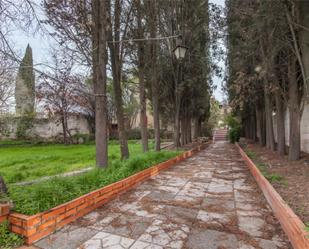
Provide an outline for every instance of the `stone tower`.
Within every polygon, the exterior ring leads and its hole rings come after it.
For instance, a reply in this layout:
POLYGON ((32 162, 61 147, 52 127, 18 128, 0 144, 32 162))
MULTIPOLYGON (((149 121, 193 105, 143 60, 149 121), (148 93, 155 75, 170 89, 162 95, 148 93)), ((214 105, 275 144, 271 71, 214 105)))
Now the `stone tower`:
POLYGON ((28 115, 34 112, 35 100, 35 78, 33 68, 33 63, 32 50, 28 43, 24 57, 21 62, 18 73, 16 81, 15 90, 15 100, 16 104, 15 109, 17 115, 28 115))

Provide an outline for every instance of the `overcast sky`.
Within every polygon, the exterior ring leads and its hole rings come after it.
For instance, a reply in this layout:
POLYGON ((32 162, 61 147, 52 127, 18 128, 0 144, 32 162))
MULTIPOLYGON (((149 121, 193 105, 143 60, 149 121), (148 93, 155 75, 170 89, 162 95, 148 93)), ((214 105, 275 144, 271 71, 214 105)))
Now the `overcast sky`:
MULTIPOLYGON (((215 84, 217 88, 215 89, 214 94, 215 98, 220 101, 222 101, 227 98, 226 97, 223 92, 222 89, 223 79, 215 76, 213 78, 214 86, 215 84)), ((209 0, 209 2, 219 5, 223 7, 225 7, 225 0, 209 0)), ((225 61, 220 61, 219 64, 222 68, 224 71, 225 69, 225 61)), ((221 42, 220 44, 222 44, 221 42)))
MULTIPOLYGON (((14 46, 22 55, 24 51, 28 43, 29 43, 33 50, 34 63, 36 64, 41 63, 48 64, 49 59, 50 61, 49 51, 55 41, 51 37, 47 36, 45 37, 39 34, 35 35, 29 35, 22 31, 16 30, 13 35, 12 39, 14 43, 14 46)), ((221 91, 223 79, 216 77, 213 77, 214 85, 218 86, 214 93, 215 98, 221 101, 225 98, 223 92, 221 91)), ((220 5, 224 8, 225 0, 209 0, 209 2, 214 3, 220 5)), ((219 64, 223 69, 224 63, 222 60, 219 64)))

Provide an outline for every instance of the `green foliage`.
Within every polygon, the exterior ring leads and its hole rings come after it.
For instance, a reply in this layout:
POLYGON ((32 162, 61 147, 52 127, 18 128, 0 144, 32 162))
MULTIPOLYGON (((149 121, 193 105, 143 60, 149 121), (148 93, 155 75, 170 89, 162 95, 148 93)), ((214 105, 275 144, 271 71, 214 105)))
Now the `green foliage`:
POLYGON ((221 113, 219 103, 218 101, 212 98, 210 100, 210 115, 208 120, 207 125, 210 130, 212 130, 217 127, 218 127, 218 124, 221 117, 221 113))
POLYGON ((80 141, 81 140, 83 144, 88 144, 94 142, 94 138, 95 139, 93 134, 85 134, 81 133, 77 133, 72 136, 72 138, 74 143, 79 143, 80 141))
POLYGON ((267 165, 263 163, 256 163, 256 165, 262 172, 262 173, 266 171, 267 167, 267 165))
POLYGON ((233 143, 238 142, 240 138, 241 128, 241 126, 238 120, 231 114, 225 118, 226 125, 227 124, 229 127, 229 132, 228 134, 230 142, 233 143))
POLYGON ((6 117, 2 116, 0 119, 0 134, 3 136, 9 137, 12 131, 11 130, 9 126, 9 122, 11 118, 12 117, 6 117))
POLYGON ((148 167, 166 160, 179 154, 179 152, 171 151, 166 151, 156 152, 152 151, 147 153, 139 154, 132 156, 127 160, 121 161, 119 158, 112 161, 107 169, 94 169, 84 174, 76 176, 61 178, 53 178, 47 181, 27 186, 9 186, 10 197, 13 201, 15 205, 15 211, 30 215, 49 209, 63 203, 71 200, 89 192, 117 181, 129 176, 148 167))
POLYGON ((271 182, 282 182, 284 178, 280 175, 275 173, 271 173, 273 174, 265 174, 266 179, 270 181, 271 182))
POLYGON ((28 139, 29 137, 28 133, 30 128, 32 128, 34 119, 34 114, 30 114, 29 112, 29 114, 21 116, 17 122, 17 127, 16 136, 18 140, 21 139, 28 139))
POLYGON ((139 129, 129 129, 131 130, 127 131, 127 138, 131 140, 132 139, 134 140, 141 139, 141 130, 139 129))
POLYGON ((238 142, 240 138, 240 128, 238 128, 234 127, 234 128, 229 129, 229 133, 228 134, 230 142, 233 143, 238 142))
POLYGON ((4 193, 0 192, 0 204, 5 204, 10 202, 10 200, 8 196, 4 193))
MULTIPOLYGON (((84 168, 95 166, 95 145, 93 144, 70 145, 48 144, 35 145, 31 144, 18 144, 18 142, 14 145, 7 145, 4 147, 0 147, 0 175, 2 175, 7 183, 16 183, 14 182, 33 180, 45 176, 50 176, 84 168)), ((118 141, 111 141, 109 144, 109 161, 120 159, 119 153, 119 145, 118 141)), ((137 141, 129 141, 129 147, 130 153, 136 155, 142 153, 141 144, 137 141)), ((150 149, 154 146, 150 141, 150 149)))
POLYGON ((267 165, 263 163, 257 163, 256 165, 260 170, 261 172, 264 176, 269 182, 273 183, 277 182, 278 183, 283 183, 284 179, 282 176, 276 173, 268 173, 267 169, 267 165))
POLYGON ((11 249, 22 245, 23 244, 23 240, 22 237, 18 236, 18 235, 11 232, 9 230, 8 222, 5 221, 5 222, 0 223, 0 248, 3 249, 11 249))
POLYGON ((252 151, 248 150, 245 150, 245 151, 247 155, 250 159, 255 160, 257 157, 256 153, 252 151))
MULTIPOLYGON (((255 164, 259 170, 260 170, 263 175, 269 182, 274 183, 279 183, 286 184, 283 177, 280 175, 276 173, 268 173, 267 168, 268 168, 266 164, 261 162, 255 162, 255 164)), ((245 151, 247 155, 251 160, 256 161, 258 160, 258 157, 255 152, 251 151, 247 149, 245 151)))
MULTIPOLYGON (((305 224, 306 228, 305 226, 305 231, 309 233, 309 222, 308 222, 305 224)), ((308 237, 309 239, 309 234, 308 237)))

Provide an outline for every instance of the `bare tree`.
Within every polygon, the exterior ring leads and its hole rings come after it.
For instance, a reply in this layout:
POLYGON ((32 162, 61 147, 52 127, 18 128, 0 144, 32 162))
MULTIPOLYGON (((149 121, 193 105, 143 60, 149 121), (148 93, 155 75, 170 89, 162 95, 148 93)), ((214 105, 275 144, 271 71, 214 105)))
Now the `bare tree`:
POLYGON ((67 144, 72 142, 71 136, 71 132, 68 125, 68 119, 70 114, 77 113, 81 112, 81 108, 78 104, 79 97, 79 93, 76 86, 81 84, 81 79, 76 75, 72 72, 73 68, 73 64, 72 60, 59 56, 59 54, 54 54, 53 56, 54 66, 53 71, 48 74, 53 76, 53 80, 45 75, 40 75, 40 82, 37 89, 37 96, 44 108, 50 115, 55 116, 62 126, 63 132, 63 142, 67 144))
POLYGON ((76 55, 80 64, 87 66, 92 67, 92 71, 93 91, 95 107, 95 129, 96 151, 96 164, 100 167, 105 167, 108 165, 107 144, 107 125, 108 121, 107 116, 106 74, 107 56, 108 56, 106 48, 107 40, 107 35, 106 31, 108 6, 107 1, 103 0, 67 1, 59 0, 55 1, 45 0, 44 5, 48 19, 46 23, 54 27, 56 31, 55 35, 59 44, 76 55))
POLYGON ((118 127, 119 139, 121 154, 122 159, 129 157, 129 152, 127 139, 127 135, 125 129, 125 120, 123 107, 122 90, 121 84, 122 80, 122 72, 124 56, 125 44, 120 41, 125 38, 127 33, 127 27, 129 23, 130 18, 132 9, 131 5, 127 6, 129 9, 124 9, 125 5, 123 1, 117 0, 114 1, 114 5, 112 7, 110 0, 107 1, 108 9, 108 19, 107 23, 108 45, 110 53, 110 58, 112 71, 113 81, 113 86, 116 108, 117 123, 118 127), (124 16, 124 10, 128 11, 124 16), (125 20, 120 19, 125 16, 125 20))
POLYGON ((0 54, 0 114, 6 113, 10 111, 11 106, 12 108, 14 93, 14 86, 16 69, 15 68, 15 63, 11 60, 6 55, 0 54))

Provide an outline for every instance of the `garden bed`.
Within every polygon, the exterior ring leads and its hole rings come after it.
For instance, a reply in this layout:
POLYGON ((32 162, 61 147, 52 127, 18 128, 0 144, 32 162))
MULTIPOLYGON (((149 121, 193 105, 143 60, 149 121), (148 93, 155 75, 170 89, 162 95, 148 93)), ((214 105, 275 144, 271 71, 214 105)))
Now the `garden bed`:
MULTIPOLYGON (((52 176, 86 168, 91 167, 95 168, 95 147, 94 143, 77 145, 49 144, 35 144, 24 141, 8 141, 0 143, 0 174, 8 184, 34 180, 48 176, 52 176)), ((108 152, 109 156, 109 162, 120 160, 120 151, 118 142, 112 141, 109 144, 109 148, 108 152)), ((129 150, 132 155, 143 154, 140 142, 132 140, 133 141, 129 141, 129 150)), ((150 143, 150 148, 153 148, 153 142, 150 143)))
MULTIPOLYGON (((166 161, 164 160, 180 152, 161 152, 157 153, 153 152, 153 161, 149 161, 149 153, 145 154, 148 158, 143 161, 142 156, 135 157, 126 161, 121 165, 127 165, 124 167, 114 165, 102 171, 102 175, 98 175, 99 171, 89 172, 90 177, 87 177, 87 174, 80 176, 76 176, 74 182, 68 181, 67 177, 65 180, 55 179, 53 183, 48 184, 51 187, 50 192, 43 192, 47 189, 40 190, 40 187, 44 187, 44 184, 35 187, 36 191, 31 193, 31 186, 24 187, 20 188, 19 196, 19 200, 25 199, 32 208, 21 203, 16 205, 15 209, 20 211, 27 210, 30 215, 35 212, 35 205, 31 204, 31 196, 35 198, 39 204, 39 198, 49 198, 49 206, 54 203, 52 199, 60 195, 65 196, 69 194, 68 198, 70 201, 50 209, 30 216, 23 214, 12 212, 8 217, 12 231, 25 237, 25 243, 30 244, 42 238, 84 215, 114 198, 121 193, 129 189, 174 164, 191 156, 205 147, 207 145, 201 145, 194 149, 183 153, 166 161), (83 196, 83 191, 87 191, 88 188, 83 188, 84 184, 89 184, 89 190, 93 188, 97 189, 83 196), (154 166, 148 167, 155 162, 160 161, 164 161, 154 166), (72 189, 72 183, 78 183, 78 187, 72 189), (62 183, 52 189, 53 184, 57 182, 62 183), (71 192, 81 197, 72 196, 71 192), (104 179, 104 176, 109 175, 110 177, 104 179), (61 184, 64 184, 64 189, 58 189, 63 186, 61 184), (82 188, 78 195, 78 188, 82 188), (47 196, 52 193, 53 198, 47 196), (106 185, 99 189, 97 187, 106 185), (109 170, 109 174, 105 173, 109 170), (95 179, 95 183, 91 182, 95 179), (23 196, 27 194, 28 192, 28 196, 23 196)), ((47 206, 41 207, 37 210, 43 209, 44 211, 47 206)), ((58 198, 57 202, 62 200, 58 198)))
POLYGON ((271 182, 274 187, 287 203, 300 218, 305 223, 309 223, 309 155, 304 153, 302 155, 301 160, 295 161, 289 161, 287 156, 283 157, 280 156, 275 152, 269 150, 256 144, 247 144, 246 151, 249 156, 258 166, 263 167, 265 171, 270 177, 271 182))
POLYGON ((246 147, 246 152, 238 145, 237 145, 242 156, 259 186, 272 209, 275 215, 279 221, 282 227, 289 239, 295 249, 309 249, 309 235, 307 231, 308 229, 301 220, 286 203, 282 198, 276 191, 270 183, 266 178, 266 177, 270 179, 274 178, 263 167, 259 169, 259 167, 249 158, 250 152, 246 147))
POLYGON ((123 161, 119 160, 112 161, 106 169, 98 169, 96 168, 83 174, 69 177, 57 177, 41 182, 30 185, 24 186, 9 185, 9 196, 15 206, 13 211, 28 215, 32 215, 49 209, 97 189, 125 178, 151 166, 167 160, 178 155, 181 152, 173 151, 164 151, 158 152, 150 151, 148 153, 133 155, 128 159, 123 161))

